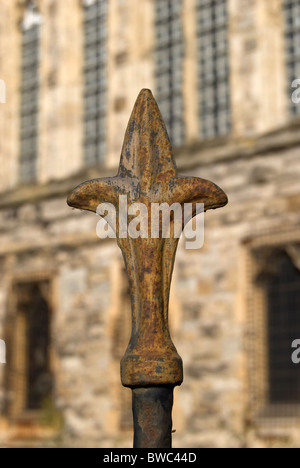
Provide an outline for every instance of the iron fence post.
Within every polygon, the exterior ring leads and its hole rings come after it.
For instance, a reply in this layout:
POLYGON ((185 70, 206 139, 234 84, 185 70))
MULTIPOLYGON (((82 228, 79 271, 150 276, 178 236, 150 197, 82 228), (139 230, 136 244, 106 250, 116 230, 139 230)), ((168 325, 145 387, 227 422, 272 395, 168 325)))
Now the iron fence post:
MULTIPOLYGON (((134 448, 171 448, 173 388, 183 382, 182 361, 171 339, 168 326, 168 307, 170 286, 178 240, 171 225, 171 237, 163 238, 161 226, 157 237, 152 236, 135 238, 120 236, 120 226, 119 195, 127 195, 127 203, 143 203, 150 214, 152 204, 168 203, 168 207, 177 202, 182 206, 186 203, 191 203, 193 208, 192 215, 196 215, 196 203, 204 203, 204 211, 225 206, 228 200, 224 192, 212 182, 194 177, 180 177, 177 172, 171 145, 163 119, 151 91, 144 89, 139 95, 130 118, 125 137, 118 174, 114 177, 98 179, 85 182, 73 190, 67 201, 71 207, 96 212, 99 204, 105 202, 112 203, 116 209, 117 219, 116 235, 118 244, 122 251, 130 283, 132 307, 132 332, 129 344, 121 363, 121 379, 123 385, 132 389, 133 395, 134 448)), ((151 231, 151 215, 147 219, 149 234, 151 231)), ((182 218, 182 229, 186 222, 182 218)))

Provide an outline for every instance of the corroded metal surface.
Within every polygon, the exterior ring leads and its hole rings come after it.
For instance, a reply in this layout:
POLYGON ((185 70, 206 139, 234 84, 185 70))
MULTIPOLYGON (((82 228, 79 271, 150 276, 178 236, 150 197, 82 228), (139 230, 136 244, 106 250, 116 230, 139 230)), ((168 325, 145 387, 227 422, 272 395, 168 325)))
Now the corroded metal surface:
MULTIPOLYGON (((205 211, 221 207, 227 204, 227 198, 224 192, 212 182, 194 177, 180 177, 177 171, 170 142, 163 119, 151 91, 143 89, 138 97, 126 131, 118 174, 114 177, 91 180, 80 185, 69 195, 68 204, 73 207, 96 212, 98 205, 105 202, 111 203, 115 206, 117 214, 117 240, 123 254, 130 283, 132 306, 132 333, 130 342, 121 363, 121 377, 123 385, 131 388, 161 386, 173 386, 180 385, 183 379, 182 362, 170 337, 168 326, 168 307, 170 286, 178 238, 162 238, 161 231, 158 238, 122 238, 118 235, 119 227, 119 195, 127 195, 129 204, 138 202, 147 206, 149 214, 152 203, 166 203, 170 205, 176 202, 182 204, 193 203, 193 215, 196 215, 196 203, 204 203, 205 211)), ((151 216, 148 216, 148 225, 150 233, 151 216)))
POLYGON ((133 389, 133 403, 134 435, 134 447, 141 448, 170 448, 172 444, 171 436, 172 430, 172 426, 173 386, 155 386, 157 387, 139 388, 133 389))

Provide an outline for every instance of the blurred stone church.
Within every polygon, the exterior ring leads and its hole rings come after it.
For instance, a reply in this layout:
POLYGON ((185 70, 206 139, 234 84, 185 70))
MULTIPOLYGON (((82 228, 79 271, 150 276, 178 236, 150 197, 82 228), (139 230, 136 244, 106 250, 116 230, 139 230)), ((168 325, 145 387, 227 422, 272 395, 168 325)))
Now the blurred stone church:
POLYGON ((292 364, 292 342, 300 337, 300 106, 292 96, 297 91, 294 81, 300 78, 300 0, 35 0, 0 0, 0 77, 6 84, 6 103, 0 104, 0 338, 6 342, 6 364, 0 364, 0 446, 6 447, 130 447, 132 443, 131 392, 120 384, 119 363, 129 341, 131 324, 128 284, 121 254, 114 240, 100 240, 96 234, 97 217, 90 213, 71 210, 66 204, 67 193, 84 180, 116 174, 125 129, 137 95, 142 88, 151 88, 166 122, 180 173, 211 179, 227 192, 230 204, 224 209, 205 214, 205 246, 200 250, 185 250, 183 241, 179 244, 170 299, 170 326, 172 338, 184 363, 184 383, 175 392, 173 447, 300 447, 300 365, 292 364))

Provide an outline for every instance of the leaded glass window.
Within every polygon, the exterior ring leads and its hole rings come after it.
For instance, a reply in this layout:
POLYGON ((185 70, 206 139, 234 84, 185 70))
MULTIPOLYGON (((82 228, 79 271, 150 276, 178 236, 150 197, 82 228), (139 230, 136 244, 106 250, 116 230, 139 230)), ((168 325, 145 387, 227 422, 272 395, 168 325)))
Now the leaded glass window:
POLYGON ((184 128, 183 105, 182 87, 183 73, 183 60, 184 52, 182 22, 181 14, 182 10, 182 0, 155 0, 155 73, 157 100, 168 130, 169 135, 174 146, 180 146, 184 141, 184 128))
POLYGON ((40 18, 32 3, 26 13, 22 28, 22 53, 21 86, 21 104, 20 127, 20 180, 24 183, 29 183, 35 181, 37 174, 38 140, 39 84, 39 47, 40 25, 40 18))
POLYGON ((107 49, 106 45, 107 37, 107 22, 108 0, 84 0, 84 42, 85 52, 84 75, 85 80, 84 93, 85 102, 84 117, 85 128, 84 143, 85 163, 88 165, 93 165, 105 158, 106 148, 106 105, 107 83, 107 49))
POLYGON ((229 77, 228 27, 228 21, 227 0, 197 0, 197 31, 198 53, 199 109, 200 133, 203 138, 212 138, 226 135, 230 132, 231 126, 229 77))
POLYGON ((299 230, 285 230, 279 233, 267 232, 260 237, 254 237, 248 240, 249 244, 247 267, 248 280, 247 287, 248 322, 245 343, 248 361, 248 380, 249 414, 262 428, 271 428, 275 431, 284 426, 299 425, 300 409, 300 380, 299 365, 294 363, 292 358, 294 341, 299 339, 300 333, 300 253, 299 230))
POLYGON ((293 81, 300 78, 300 0, 283 0, 284 13, 285 33, 286 65, 287 69, 287 92, 290 102, 290 113, 296 115, 300 115, 300 105, 294 104, 290 98, 291 92, 291 86, 293 81))

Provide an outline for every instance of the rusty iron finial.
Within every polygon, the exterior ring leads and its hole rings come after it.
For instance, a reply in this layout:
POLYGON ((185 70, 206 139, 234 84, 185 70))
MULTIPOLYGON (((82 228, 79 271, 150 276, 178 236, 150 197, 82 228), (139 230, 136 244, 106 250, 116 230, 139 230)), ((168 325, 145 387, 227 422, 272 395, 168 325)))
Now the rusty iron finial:
MULTIPOLYGON (((115 205, 117 216, 117 242, 122 251, 130 283, 132 310, 132 332, 130 342, 121 363, 121 377, 123 385, 133 389, 133 406, 135 433, 134 447, 171 448, 171 415, 174 387, 181 384, 183 379, 182 362, 170 337, 168 325, 168 307, 170 286, 178 238, 163 238, 160 231, 159 238, 121 238, 118 231, 119 221, 119 195, 128 195, 128 205, 136 202, 145 204, 149 211, 152 203, 182 204, 193 203, 193 215, 196 215, 196 203, 203 203, 206 210, 219 208, 226 205, 228 201, 224 192, 212 182, 194 177, 182 177, 178 176, 171 145, 164 122, 155 100, 150 90, 143 89, 139 95, 127 127, 118 174, 114 177, 98 179, 85 182, 76 188, 70 195, 67 202, 71 207, 96 212, 99 204, 107 202, 115 205)), ((150 228, 151 216, 148 220, 150 228)))

